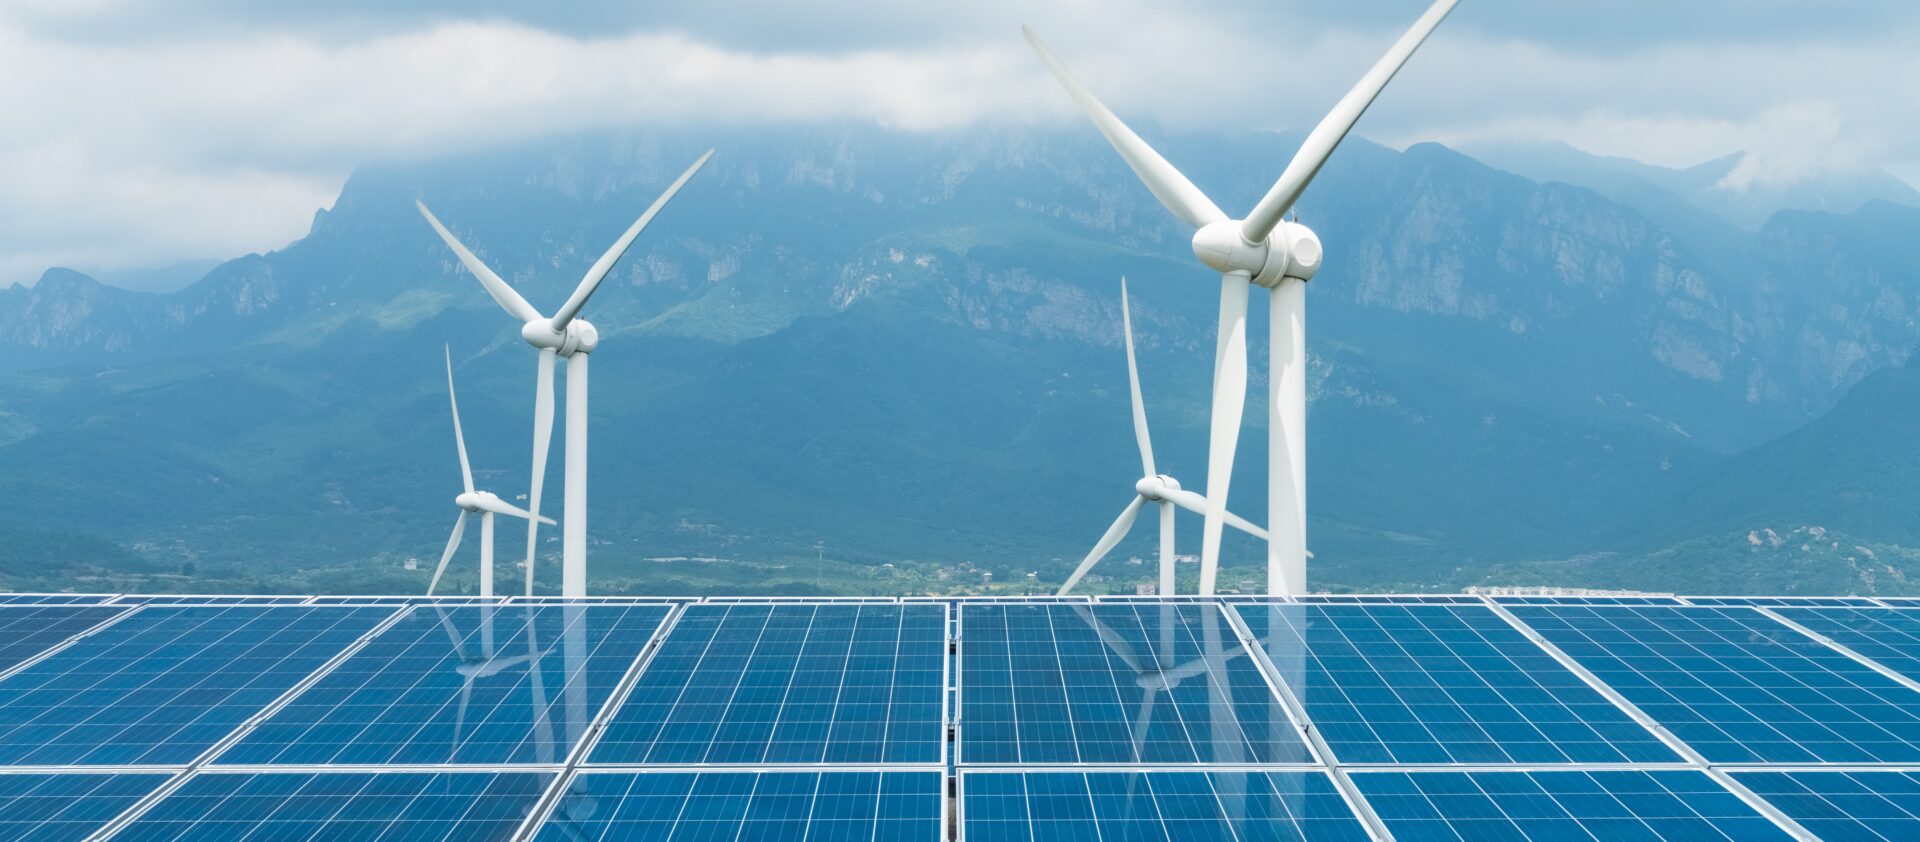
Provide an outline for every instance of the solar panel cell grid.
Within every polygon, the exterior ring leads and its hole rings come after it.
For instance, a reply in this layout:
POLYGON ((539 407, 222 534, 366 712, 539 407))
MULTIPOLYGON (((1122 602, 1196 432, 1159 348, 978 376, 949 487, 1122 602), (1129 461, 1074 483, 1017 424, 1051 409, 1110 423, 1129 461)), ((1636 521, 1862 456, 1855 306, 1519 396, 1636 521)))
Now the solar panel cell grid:
POLYGON ((654 605, 416 607, 225 752, 215 761, 221 764, 462 764, 561 763, 666 618, 668 606, 654 605))
POLYGON ((179 789, 161 799, 112 838, 119 840, 223 839, 274 840, 331 839, 382 840, 502 840, 510 838, 535 806, 554 774, 539 772, 464 773, 326 773, 196 774, 179 789))
POLYGON ((1679 755, 1485 605, 1250 605, 1236 608, 1285 681, 1303 703, 1311 720, 1341 763, 1584 763, 1681 762, 1679 755))
POLYGON ((1920 694, 1856 661, 1749 608, 1515 606, 1512 612, 1709 760, 1722 763, 1920 762, 1920 694))
POLYGON ((82 773, 36 774, 0 774, 0 835, 12 842, 35 842, 85 839, 169 780, 168 773, 117 774, 90 774, 82 773))
POLYGON ((687 607, 612 718, 590 756, 593 763, 694 764, 939 763, 943 757, 946 620, 945 606, 896 604, 767 604, 695 605, 687 607))
POLYGON ((0 681, 0 763, 11 765, 160 765, 189 763, 388 617, 391 609, 272 607, 147 607, 0 681))
POLYGON ((81 633, 86 631, 130 609, 102 606, 80 605, 43 605, 23 604, 0 606, 0 670, 10 669, 81 633))
POLYGON ((1744 801, 1700 771, 1564 771, 1430 772, 1355 772, 1351 779, 1397 840, 1575 839, 1748 840, 1784 840, 1792 838, 1744 801))
POLYGON ((1059 840, 1365 840, 1369 835, 1324 771, 1224 772, 1139 771, 1057 772, 967 772, 960 782, 964 835, 968 842, 1055 842, 1059 840))
POLYGON ((1839 607, 1835 608, 1776 608, 1776 613, 1909 678, 1920 680, 1920 608, 1839 607))
POLYGON ((1920 773, 1893 771, 1737 772, 1732 777, 1816 835, 1827 840, 1899 840, 1920 838, 1920 773))
POLYGON ((542 840, 644 839, 677 842, 684 840, 868 840, 931 842, 943 838, 941 803, 944 798, 943 776, 936 772, 584 772, 574 778, 535 838, 542 840))
POLYGON ((39 605, 96 604, 106 602, 113 599, 114 595, 86 594, 0 594, 0 604, 39 605))
POLYGON ((1090 764, 1311 763, 1311 754, 1283 707, 1218 605, 1192 604, 1103 603, 1094 605, 967 605, 962 608, 959 681, 961 762, 967 764, 1086 763, 1090 764))

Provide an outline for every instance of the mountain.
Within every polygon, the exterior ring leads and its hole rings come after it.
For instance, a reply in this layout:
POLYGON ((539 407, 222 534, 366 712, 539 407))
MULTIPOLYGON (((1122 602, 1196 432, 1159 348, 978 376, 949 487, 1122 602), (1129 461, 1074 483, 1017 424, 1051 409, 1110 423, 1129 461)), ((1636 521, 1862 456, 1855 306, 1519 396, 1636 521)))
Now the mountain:
MULTIPOLYGON (((826 128, 594 135, 425 163, 363 167, 299 242, 221 264, 200 281, 167 295, 114 290, 67 271, 0 292, 0 466, 1 526, 50 541, 106 540, 167 573, 86 569, 101 585, 341 590, 420 588, 450 524, 454 471, 439 353, 452 344, 475 467, 504 496, 525 480, 532 353, 411 207, 418 196, 537 306, 551 306, 662 185, 710 143, 721 152, 619 264, 587 313, 606 339, 595 357, 592 538, 596 589, 849 591, 1037 585, 1063 575, 1125 501, 1136 476, 1118 327, 1118 278, 1131 277, 1148 409, 1163 470, 1201 486, 1217 281, 1192 265, 1185 233, 1093 134, 1000 127, 948 135, 826 128)), ((1670 229, 1646 212, 1581 186, 1531 181, 1431 143, 1395 151, 1352 139, 1335 155, 1298 210, 1328 244, 1330 261, 1312 284, 1310 417, 1312 581, 1323 587, 1457 587, 1505 564, 1594 552, 1624 523, 1720 461, 1814 419, 1870 371, 1901 363, 1920 340, 1913 209, 1875 203, 1850 214, 1780 214, 1761 231, 1670 229)), ((1297 142, 1295 135, 1158 136, 1153 141, 1226 207, 1250 207, 1297 142)), ((1256 376, 1232 508, 1264 513, 1263 342, 1254 342, 1256 376)), ((1228 543, 1229 581, 1259 575, 1259 547, 1228 543)), ((1146 577, 1124 557, 1151 553, 1151 530, 1141 530, 1102 573, 1146 577)))
POLYGON ((1920 191, 1884 170, 1818 172, 1783 180, 1756 177, 1749 171, 1764 165, 1741 152, 1683 168, 1660 167, 1617 156, 1594 155, 1562 142, 1492 142, 1467 145, 1463 150, 1496 167, 1541 181, 1557 181, 1589 188, 1643 211, 1664 224, 1712 226, 1716 223, 1749 230, 1758 229, 1778 212, 1794 210, 1847 214, 1875 201, 1920 208, 1920 191), (1716 222, 1697 219, 1710 214, 1716 222))

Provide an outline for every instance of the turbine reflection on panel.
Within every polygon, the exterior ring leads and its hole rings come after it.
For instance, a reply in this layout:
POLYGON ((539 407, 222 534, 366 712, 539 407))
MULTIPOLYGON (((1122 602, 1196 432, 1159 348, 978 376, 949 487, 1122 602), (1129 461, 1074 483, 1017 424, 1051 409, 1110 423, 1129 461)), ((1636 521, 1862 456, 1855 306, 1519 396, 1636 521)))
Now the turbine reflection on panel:
POLYGON ((1246 320, 1250 285, 1271 289, 1272 351, 1269 385, 1270 436, 1268 573, 1270 593, 1300 593, 1306 586, 1304 431, 1305 416, 1304 285, 1319 270, 1323 251, 1313 231, 1285 217, 1340 142, 1389 81, 1459 0, 1437 0, 1314 128, 1274 185, 1244 219, 1233 220, 1081 85, 1030 29, 1024 29, 1027 40, 1056 78, 1160 203, 1195 230, 1191 245, 1200 262, 1222 274, 1211 415, 1200 594, 1214 593, 1232 468, 1244 409, 1247 384, 1246 320))
MULTIPOLYGON (((445 349, 450 402, 464 490, 454 500, 461 510, 446 547, 433 575, 426 593, 432 596, 451 558, 461 543, 467 518, 470 514, 479 513, 481 520, 480 596, 493 597, 494 551, 494 514, 501 514, 526 519, 536 517, 529 512, 509 504, 491 492, 476 490, 463 436, 454 386, 450 351, 445 349)), ((554 524, 551 518, 538 518, 539 522, 554 524)))
MULTIPOLYGON (((1203 515, 1207 512, 1206 499, 1197 493, 1183 489, 1173 477, 1157 472, 1137 369, 1126 284, 1124 277, 1121 282, 1121 312, 1129 378, 1133 423, 1144 475, 1135 485, 1136 496, 1059 589, 1058 595, 1065 595, 1129 532, 1146 503, 1158 503, 1160 528, 1158 594, 1169 595, 1175 591, 1175 506, 1203 515)), ((1223 516, 1228 524, 1258 539, 1267 540, 1267 531, 1229 512, 1223 516)))
MULTIPOLYGON (((549 317, 538 311, 464 245, 419 201, 415 203, 423 217, 502 308, 522 323, 521 336, 538 351, 532 468, 528 509, 539 513, 554 412, 552 379, 557 356, 568 358, 562 594, 568 597, 585 596, 587 400, 588 392, 588 356, 600 342, 596 328, 578 315, 590 297, 646 225, 714 154, 710 149, 681 174, 589 269, 565 303, 549 317)), ((527 541, 526 594, 532 595, 538 524, 530 523, 527 541)))

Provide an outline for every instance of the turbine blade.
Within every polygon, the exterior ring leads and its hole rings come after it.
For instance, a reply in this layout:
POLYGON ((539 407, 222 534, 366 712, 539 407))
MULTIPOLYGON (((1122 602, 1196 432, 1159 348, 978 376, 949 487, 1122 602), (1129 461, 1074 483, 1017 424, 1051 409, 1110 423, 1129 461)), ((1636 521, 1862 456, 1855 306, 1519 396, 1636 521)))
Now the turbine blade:
POLYGON ((1030 28, 1022 26, 1026 40, 1053 74, 1142 182, 1169 211, 1195 228, 1226 219, 1225 215, 1209 198, 1127 126, 1075 78, 1030 28))
MULTIPOLYGON (((1184 509, 1203 516, 1206 514, 1206 498, 1195 492, 1184 489, 1164 491, 1163 495, 1167 500, 1184 509)), ((1266 540, 1268 534, 1265 529, 1227 510, 1222 516, 1226 524, 1261 540, 1266 540)))
POLYGON ((469 513, 462 509, 453 528, 448 542, 427 590, 427 595, 432 596, 451 558, 456 551, 462 538, 467 518, 469 513))
POLYGON ((493 299, 510 315, 524 323, 541 318, 539 312, 450 233, 420 200, 416 200, 417 208, 447 245, 453 250, 461 261, 480 282, 493 299))
POLYGON ((1061 587, 1056 595, 1066 595, 1096 563, 1102 559, 1130 530, 1145 502, 1144 498, 1136 496, 1128 505, 1099 540, 1094 547, 1061 587))
POLYGON ((556 333, 564 331, 569 323, 575 318, 613 266, 624 254, 638 235, 667 203, 713 155, 711 148, 683 172, 591 267, 573 293, 551 319, 551 326, 556 333))
POLYGON ((1123 276, 1121 281, 1122 291, 1122 317, 1130 387, 1133 421, 1144 473, 1143 477, 1157 475, 1138 373, 1131 325, 1126 280, 1123 276))
POLYGON ((456 442, 463 482, 463 488, 467 493, 475 490, 467 452, 465 447, 455 391, 449 346, 442 346, 445 352, 450 402, 456 438, 456 442))
MULTIPOLYGON (((492 513, 515 517, 525 520, 533 519, 537 517, 527 510, 515 506, 497 498, 488 496, 481 499, 479 503, 479 508, 492 513)), ((556 521, 548 517, 538 516, 539 522, 545 525, 556 525, 556 521)))
POLYGON ((1429 8, 1313 129, 1274 185, 1247 216, 1243 224, 1243 237, 1252 244, 1264 241, 1298 199, 1334 150, 1407 60, 1455 6, 1459 0, 1437 0, 1429 8))
POLYGON ((1221 295, 1209 442, 1209 460, 1199 594, 1207 597, 1214 593, 1225 508, 1244 407, 1247 382, 1247 354, 1245 328, 1250 283, 1245 272, 1224 274, 1221 295))
POLYGON ((540 349, 537 369, 535 413, 532 448, 533 452, 528 510, 534 517, 529 519, 526 558, 526 595, 532 597, 538 526, 544 520, 538 517, 553 423, 554 403, 552 382, 557 355, 553 349, 540 349))

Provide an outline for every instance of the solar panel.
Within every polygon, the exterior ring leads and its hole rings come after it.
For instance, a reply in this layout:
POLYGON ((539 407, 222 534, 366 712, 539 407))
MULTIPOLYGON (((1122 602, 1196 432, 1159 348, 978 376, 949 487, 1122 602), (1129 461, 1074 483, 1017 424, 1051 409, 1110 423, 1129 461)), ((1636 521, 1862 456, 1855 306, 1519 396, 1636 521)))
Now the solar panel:
POLYGON ((1381 604, 1314 605, 1248 604, 1236 609, 1305 707, 1309 718, 1342 763, 1571 763, 1680 762, 1680 756, 1485 605, 1381 604))
POLYGON ((534 837, 540 840, 642 839, 669 842, 688 840, 890 840, 929 842, 945 838, 943 824, 944 778, 939 772, 747 772, 627 772, 589 771, 578 774, 534 837))
POLYGON ((112 838, 119 840, 230 839, 277 840, 294 839, 419 840, 460 839, 508 839, 526 819, 555 775, 543 772, 333 772, 311 773, 201 773, 196 774, 180 788, 160 799, 112 838))
POLYGON ((0 670, 10 669, 83 632, 129 609, 90 605, 52 605, 20 604, 0 606, 0 670))
POLYGON ((449 596, 369 596, 336 595, 311 597, 310 605, 383 605, 395 607, 414 604, 469 605, 495 604, 505 601, 505 597, 449 596))
MULTIPOLYGON (((1481 604, 1482 600, 1478 596, 1459 594, 1310 594, 1293 597, 1294 601, 1305 604, 1365 603, 1481 604)), ((1268 601, 1269 597, 1244 597, 1251 600, 1268 601)))
POLYGON ((0 605, 53 605, 76 604, 98 604, 114 599, 113 594, 0 594, 0 605))
POLYGON ((258 595, 197 595, 161 594, 157 595, 125 595, 113 600, 114 604, 170 605, 179 604, 222 605, 303 605, 311 598, 306 596, 258 595))
POLYGON ((1910 678, 1920 680, 1920 608, 1845 607, 1841 608, 1778 608, 1776 613, 1910 678))
POLYGON ((0 765, 81 765, 185 764, 204 752, 390 615, 387 609, 275 607, 147 607, 0 681, 0 765))
POLYGON ((1576 595, 1503 595, 1492 597, 1494 602, 1505 605, 1677 605, 1684 604, 1677 597, 1655 596, 1598 596, 1576 595))
POLYGON ((1051 604, 966 604, 961 610, 959 693, 960 762, 970 764, 1065 763, 1113 764, 1302 763, 1313 759, 1281 703, 1217 605, 1182 603, 1051 604))
POLYGON ((1366 840, 1368 832, 1324 771, 1141 771, 965 772, 960 781, 961 821, 967 842, 1054 840, 1366 840))
POLYGON ((293 764, 490 764, 562 762, 664 620, 669 606, 657 605, 504 606, 464 607, 418 606, 249 733, 215 761, 224 765, 293 764))
POLYGON ((1920 762, 1920 694, 1836 651, 1747 608, 1515 606, 1510 611, 1708 759, 1719 763, 1920 762))
POLYGON ((168 781, 172 775, 165 773, 62 773, 56 774, 0 773, 0 835, 12 842, 40 842, 44 840, 74 840, 86 838, 168 781))
POLYGON ((1873 599, 1865 597, 1788 597, 1747 596, 1743 597, 1687 597, 1686 602, 1693 605, 1724 606, 1803 607, 1822 606, 1871 606, 1877 604, 1873 599))
POLYGON ((940 763, 944 755, 944 664, 947 656, 945 606, 890 604, 707 604, 687 606, 613 717, 591 753, 590 762, 655 764, 940 763))
POLYGON ((1895 840, 1920 838, 1920 773, 1897 771, 1798 771, 1794 772, 1734 772, 1732 777, 1817 836, 1831 840, 1895 840))
POLYGON ((1350 778, 1391 833, 1399 840, 1567 839, 1786 840, 1792 837, 1703 772, 1688 770, 1652 771, 1401 771, 1354 772, 1350 778))

